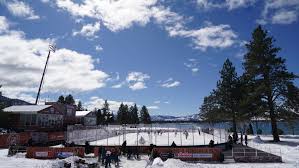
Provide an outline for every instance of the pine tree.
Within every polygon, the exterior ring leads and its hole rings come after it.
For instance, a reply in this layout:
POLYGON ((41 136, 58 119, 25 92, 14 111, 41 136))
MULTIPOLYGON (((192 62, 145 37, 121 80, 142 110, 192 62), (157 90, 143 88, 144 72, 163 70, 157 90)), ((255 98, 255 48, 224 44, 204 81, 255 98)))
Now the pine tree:
POLYGON ((151 118, 149 114, 148 109, 147 110, 146 106, 142 106, 141 110, 140 111, 140 119, 141 123, 148 124, 152 123, 151 122, 151 118))
POLYGON ((128 124, 130 121, 129 113, 129 109, 128 105, 124 105, 123 112, 122 120, 123 122, 121 123, 125 124, 128 124))
POLYGON ((83 110, 82 103, 83 102, 79 101, 77 107, 77 111, 82 111, 83 110))
POLYGON ((59 96, 59 97, 57 101, 58 102, 64 104, 65 104, 65 99, 63 95, 59 96))
POLYGON ((222 70, 220 72, 221 78, 217 83, 217 88, 215 92, 216 94, 216 98, 218 102, 220 109, 224 115, 221 115, 227 119, 232 121, 234 135, 236 136, 237 134, 237 115, 239 111, 238 106, 241 94, 240 90, 239 79, 235 70, 235 68, 232 63, 228 58, 224 63, 223 66, 222 70))
POLYGON ((104 116, 102 114, 101 109, 96 109, 94 110, 96 114, 96 117, 97 125, 99 125, 103 124, 104 120, 104 116))
POLYGON ((139 124, 138 109, 137 105, 135 103, 132 111, 132 118, 133 122, 132 120, 133 124, 139 124))
POLYGON ((69 95, 65 97, 65 104, 72 105, 76 104, 75 103, 75 101, 72 95, 70 93, 69 95))
POLYGON ((245 61, 243 65, 245 70, 245 74, 248 78, 252 80, 254 84, 254 94, 260 96, 262 101, 266 103, 266 109, 264 112, 265 116, 269 117, 271 121, 273 140, 276 141, 280 141, 277 125, 278 114, 281 109, 289 110, 290 105, 286 102, 295 100, 294 97, 287 95, 291 95, 290 91, 294 88, 296 88, 293 83, 293 80, 297 77, 292 73, 288 72, 285 64, 285 60, 278 56, 277 55, 281 49, 273 45, 274 41, 273 37, 269 36, 266 30, 263 30, 261 26, 259 26, 252 32, 252 39, 247 45, 246 43, 247 52, 245 56, 245 61))
POLYGON ((124 104, 122 102, 119 107, 117 113, 117 115, 116 119, 119 124, 122 124, 122 120, 121 122, 123 113, 123 108, 124 104))
POLYGON ((134 124, 134 123, 133 119, 134 121, 133 114, 134 108, 135 107, 131 106, 129 108, 128 114, 129 112, 128 118, 127 116, 128 124, 134 124))
POLYGON ((107 100, 104 101, 106 102, 104 102, 102 110, 104 119, 104 124, 108 124, 110 120, 111 115, 110 117, 110 111, 109 104, 107 100))
POLYGON ((108 123, 115 123, 115 118, 114 113, 110 113, 112 114, 110 115, 108 123))
POLYGON ((219 107, 221 106, 218 104, 218 100, 216 98, 215 91, 214 91, 208 96, 204 97, 204 99, 203 103, 200 108, 200 112, 199 115, 201 119, 207 122, 211 123, 221 121, 224 119, 223 114, 219 107))
POLYGON ((117 122, 120 124, 126 124, 126 109, 127 107, 122 103, 121 102, 117 115, 117 122))
POLYGON ((217 83, 217 88, 208 96, 204 98, 204 101, 200 109, 200 117, 206 121, 212 123, 220 121, 226 121, 228 120, 232 122, 232 129, 234 133, 234 139, 237 140, 237 123, 242 121, 249 120, 250 118, 247 108, 249 108, 249 100, 246 99, 248 89, 245 85, 247 81, 237 75, 235 68, 232 63, 228 58, 224 63, 221 71, 220 72, 220 79, 217 83))

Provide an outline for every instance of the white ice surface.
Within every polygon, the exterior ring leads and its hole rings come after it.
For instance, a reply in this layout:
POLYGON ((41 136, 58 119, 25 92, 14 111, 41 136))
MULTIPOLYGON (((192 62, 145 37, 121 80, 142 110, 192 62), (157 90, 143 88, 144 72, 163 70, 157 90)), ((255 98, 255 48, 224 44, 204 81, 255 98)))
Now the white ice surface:
MULTIPOLYGON (((182 146, 191 145, 200 145, 209 144, 209 141, 214 139, 215 144, 220 143, 225 141, 223 136, 220 140, 220 137, 214 136, 210 134, 203 133, 202 131, 200 135, 198 134, 199 133, 194 131, 194 133, 190 132, 189 131, 187 139, 184 133, 177 132, 177 134, 174 133, 176 132, 165 132, 161 134, 163 135, 153 134, 149 134, 145 132, 139 133, 138 136, 138 145, 141 146, 145 145, 147 146, 151 144, 151 143, 160 146, 164 146, 171 145, 173 141, 174 141, 177 146, 179 146, 184 145, 182 146), (140 138, 143 137, 145 141, 144 145, 140 143, 140 138), (168 139, 168 134, 169 136, 169 142, 168 139), (194 139, 193 137, 194 134, 194 139)), ((94 141, 89 144, 93 145, 122 145, 123 141, 125 140, 127 141, 127 145, 130 146, 137 145, 137 133, 127 133, 129 134, 111 137, 107 139, 97 140, 99 141, 94 141)))
MULTIPOLYGON (((161 164, 157 164, 152 166, 148 165, 149 161, 147 156, 141 156, 141 160, 128 160, 124 157, 119 158, 121 159, 120 165, 124 168, 144 168, 147 164, 149 168, 219 168, 217 167, 226 168, 299 168, 299 136, 285 136, 280 138, 282 142, 276 143, 272 143, 268 141, 273 137, 270 136, 260 136, 264 143, 258 143, 250 141, 249 144, 251 146, 256 147, 261 150, 268 150, 272 153, 280 152, 284 163, 264 163, 266 164, 258 163, 231 163, 227 164, 213 163, 210 164, 206 163, 188 163, 173 159, 169 159, 161 164)), ((63 160, 44 160, 30 159, 26 159, 24 154, 19 154, 15 156, 11 157, 7 157, 7 149, 0 149, 0 168, 18 168, 16 167, 24 168, 58 168, 62 165, 63 160)), ((70 157, 65 160, 73 163, 76 157, 70 157)), ((97 159, 92 158, 88 159, 88 163, 94 161, 97 159)), ((255 137, 249 136, 249 140, 255 137)), ((112 167, 114 168, 114 164, 112 167)))

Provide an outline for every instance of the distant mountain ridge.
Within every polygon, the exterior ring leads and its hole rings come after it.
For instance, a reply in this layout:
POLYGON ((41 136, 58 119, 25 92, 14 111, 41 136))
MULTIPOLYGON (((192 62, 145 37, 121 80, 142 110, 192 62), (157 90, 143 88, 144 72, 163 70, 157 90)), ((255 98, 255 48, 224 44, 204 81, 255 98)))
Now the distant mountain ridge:
POLYGON ((30 105, 32 104, 25 101, 18 99, 13 99, 0 95, 0 103, 4 105, 4 107, 7 107, 15 105, 30 105))
POLYGON ((152 115, 151 117, 152 121, 199 121, 199 114, 192 114, 194 115, 179 116, 163 115, 152 115))

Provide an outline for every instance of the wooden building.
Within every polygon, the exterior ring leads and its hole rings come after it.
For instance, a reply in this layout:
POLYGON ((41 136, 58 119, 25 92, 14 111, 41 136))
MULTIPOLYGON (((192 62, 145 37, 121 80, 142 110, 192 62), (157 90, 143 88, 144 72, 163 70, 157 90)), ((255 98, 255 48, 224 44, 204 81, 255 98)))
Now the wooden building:
POLYGON ((60 111, 62 112, 63 116, 63 124, 66 129, 67 125, 73 125, 77 123, 76 114, 76 105, 62 104, 64 103, 54 102, 47 102, 44 104, 49 105, 50 105, 54 107, 60 111))
POLYGON ((18 105, 14 106, 10 106, 2 110, 7 113, 8 113, 8 120, 10 128, 12 128, 18 130, 30 130, 51 129, 61 129, 63 125, 63 112, 51 105, 18 105))

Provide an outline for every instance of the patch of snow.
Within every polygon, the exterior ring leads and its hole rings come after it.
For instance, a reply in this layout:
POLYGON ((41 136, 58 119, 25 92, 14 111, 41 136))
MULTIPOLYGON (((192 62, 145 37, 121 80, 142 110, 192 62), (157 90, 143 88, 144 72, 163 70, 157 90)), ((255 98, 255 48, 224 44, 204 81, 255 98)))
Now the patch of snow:
POLYGON ((255 137, 252 139, 253 142, 258 143, 264 143, 264 142, 259 135, 255 137))
POLYGON ((164 164, 161 158, 160 157, 156 157, 158 158, 155 158, 152 164, 152 167, 156 167, 156 166, 160 167, 164 166, 164 164))

